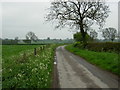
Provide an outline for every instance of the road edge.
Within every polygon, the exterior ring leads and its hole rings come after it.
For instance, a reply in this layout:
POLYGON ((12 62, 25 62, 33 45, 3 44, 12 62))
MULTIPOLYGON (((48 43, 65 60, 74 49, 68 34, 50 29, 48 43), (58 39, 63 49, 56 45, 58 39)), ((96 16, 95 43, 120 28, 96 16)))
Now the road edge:
POLYGON ((53 66, 54 64, 53 69, 53 77, 52 88, 60 88, 59 81, 59 77, 57 67, 57 61, 56 54, 56 50, 58 47, 55 49, 54 58, 54 62, 53 66))

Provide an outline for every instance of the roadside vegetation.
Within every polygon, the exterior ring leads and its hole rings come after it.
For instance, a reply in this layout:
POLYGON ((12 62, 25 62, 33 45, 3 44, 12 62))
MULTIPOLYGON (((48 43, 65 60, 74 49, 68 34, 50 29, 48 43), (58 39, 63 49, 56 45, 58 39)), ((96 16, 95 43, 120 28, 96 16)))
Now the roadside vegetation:
POLYGON ((105 70, 107 70, 117 75, 120 75, 119 69, 119 65, 118 58, 119 60, 118 56, 118 53, 113 52, 109 52, 101 51, 102 52, 87 50, 89 49, 84 49, 76 47, 73 46, 75 45, 69 45, 65 47, 67 48, 66 49, 71 52, 75 54, 80 56, 89 62, 105 70))
POLYGON ((3 45, 2 50, 2 57, 3 55, 2 64, 2 88, 50 88, 52 83, 52 76, 54 57, 54 51, 57 45, 23 45, 3 45), (36 48, 36 55, 34 55, 34 48, 36 48))

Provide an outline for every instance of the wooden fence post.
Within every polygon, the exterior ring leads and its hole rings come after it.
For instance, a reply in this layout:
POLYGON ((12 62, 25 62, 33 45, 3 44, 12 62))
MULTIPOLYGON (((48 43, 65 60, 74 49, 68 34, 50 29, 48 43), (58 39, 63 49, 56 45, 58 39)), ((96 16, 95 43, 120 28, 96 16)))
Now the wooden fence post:
POLYGON ((43 45, 43 51, 45 47, 43 45))
POLYGON ((34 48, 34 55, 36 55, 36 48, 34 48))
POLYGON ((41 50, 43 50, 43 46, 41 46, 41 50))
POLYGON ((22 61, 23 62, 27 59, 25 51, 23 54, 22 61))

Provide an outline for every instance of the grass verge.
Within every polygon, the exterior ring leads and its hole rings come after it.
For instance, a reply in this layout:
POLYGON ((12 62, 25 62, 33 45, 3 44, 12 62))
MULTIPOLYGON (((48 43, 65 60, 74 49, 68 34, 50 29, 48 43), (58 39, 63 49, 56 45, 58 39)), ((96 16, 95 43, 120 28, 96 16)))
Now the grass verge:
POLYGON ((54 51, 57 46, 55 45, 51 45, 47 47, 40 51, 39 49, 42 45, 40 46, 21 46, 8 46, 10 45, 3 47, 2 69, 2 88, 49 88, 51 87, 52 79, 53 64, 54 60, 54 51), (38 49, 37 55, 35 56, 33 51, 35 47, 37 47, 38 49), (24 56, 24 52, 26 53, 24 56), (12 51, 7 51, 10 50, 12 51), (12 47, 12 49, 10 48, 12 47), (13 52, 14 51, 16 52, 13 52), (6 56, 7 55, 9 56, 6 56))
POLYGON ((118 63, 119 65, 118 58, 118 54, 116 53, 100 52, 97 52, 85 50, 73 47, 73 45, 69 45, 65 47, 67 50, 79 56, 80 56, 89 62, 103 69, 111 72, 115 74, 120 76, 119 67, 118 63))

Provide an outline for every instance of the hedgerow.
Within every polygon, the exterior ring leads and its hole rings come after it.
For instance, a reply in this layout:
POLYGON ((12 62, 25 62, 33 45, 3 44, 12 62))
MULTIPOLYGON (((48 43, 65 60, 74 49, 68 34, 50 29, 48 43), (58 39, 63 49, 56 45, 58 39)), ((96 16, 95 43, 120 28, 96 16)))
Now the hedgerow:
MULTIPOLYGON (((100 52, 114 52, 119 53, 120 49, 120 43, 118 42, 92 42, 90 43, 91 42, 87 43, 86 47, 85 48, 89 50, 100 52)), ((81 48, 83 48, 83 44, 79 42, 78 42, 74 44, 74 47, 81 48)))
POLYGON ((88 43, 86 48, 93 51, 99 51, 102 52, 100 51, 109 52, 119 52, 120 50, 120 43, 116 42, 106 42, 102 43, 88 43))

